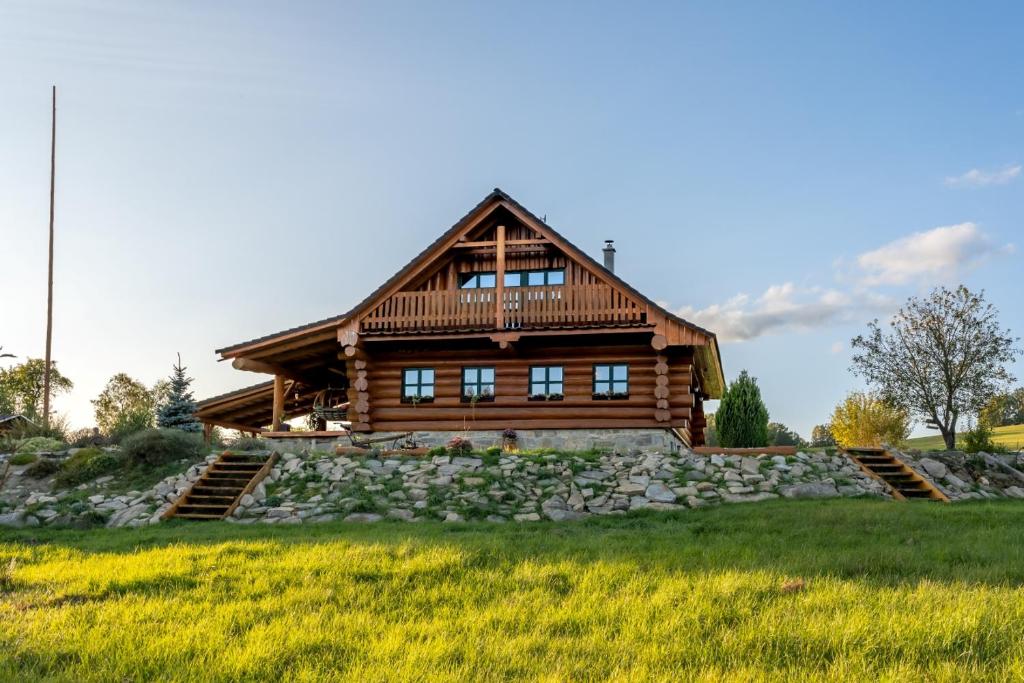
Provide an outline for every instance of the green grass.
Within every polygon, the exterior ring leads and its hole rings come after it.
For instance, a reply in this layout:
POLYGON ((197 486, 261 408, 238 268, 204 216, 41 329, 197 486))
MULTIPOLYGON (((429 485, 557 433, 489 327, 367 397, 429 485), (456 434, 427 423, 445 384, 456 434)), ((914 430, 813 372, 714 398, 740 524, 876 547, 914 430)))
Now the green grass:
POLYGON ((863 500, 725 506, 695 511, 593 519, 581 523, 510 525, 440 523, 266 527, 179 523, 134 530, 0 532, 0 680, 115 681, 129 680, 260 681, 498 680, 555 681, 620 680, 1020 680, 1024 675, 1024 503, 908 504, 863 500), (788 592, 785 584, 800 580, 805 588, 788 592))
MULTIPOLYGON (((993 442, 1014 451, 1024 448, 1024 424, 998 427, 993 429, 993 442)), ((924 450, 946 450, 941 434, 930 435, 930 436, 907 439, 906 448, 924 450)), ((963 436, 961 432, 957 437, 958 443, 963 436)))

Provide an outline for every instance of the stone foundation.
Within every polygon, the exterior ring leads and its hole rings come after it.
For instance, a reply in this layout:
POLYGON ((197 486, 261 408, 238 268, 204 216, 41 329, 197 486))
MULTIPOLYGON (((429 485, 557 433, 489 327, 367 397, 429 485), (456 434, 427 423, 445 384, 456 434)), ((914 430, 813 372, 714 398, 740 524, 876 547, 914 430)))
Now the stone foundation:
MULTIPOLYGON (((605 429, 549 430, 533 430, 518 430, 517 447, 523 450, 550 449, 562 451, 586 451, 595 449, 623 453, 631 453, 640 451, 670 454, 679 452, 686 447, 671 430, 651 429, 605 429)), ((502 431, 423 431, 413 433, 410 438, 419 446, 431 448, 444 445, 455 436, 468 438, 476 450, 483 450, 489 447, 502 445, 502 431)), ((352 444, 348 438, 324 438, 295 436, 281 439, 266 439, 270 448, 284 452, 331 451, 338 445, 347 446, 352 444)), ((378 432, 365 436, 374 439, 392 436, 401 444, 403 433, 378 432)), ((384 441, 373 445, 384 450, 392 447, 392 442, 384 441)))

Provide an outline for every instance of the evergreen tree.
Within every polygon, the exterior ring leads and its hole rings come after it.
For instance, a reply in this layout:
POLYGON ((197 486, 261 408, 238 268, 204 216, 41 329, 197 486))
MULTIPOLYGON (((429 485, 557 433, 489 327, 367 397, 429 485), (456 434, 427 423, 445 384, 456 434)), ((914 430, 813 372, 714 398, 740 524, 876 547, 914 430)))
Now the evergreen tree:
POLYGON ((186 368, 182 367, 179 353, 177 363, 173 368, 173 372, 169 379, 170 385, 165 402, 158 408, 157 423, 159 427, 174 429, 187 432, 199 432, 202 428, 201 423, 195 419, 196 403, 190 388, 192 379, 186 375, 186 368))
POLYGON ((760 391, 755 379, 744 370, 725 392, 716 413, 716 424, 719 444, 724 447, 759 447, 768 445, 768 427, 769 415, 761 397, 760 391))

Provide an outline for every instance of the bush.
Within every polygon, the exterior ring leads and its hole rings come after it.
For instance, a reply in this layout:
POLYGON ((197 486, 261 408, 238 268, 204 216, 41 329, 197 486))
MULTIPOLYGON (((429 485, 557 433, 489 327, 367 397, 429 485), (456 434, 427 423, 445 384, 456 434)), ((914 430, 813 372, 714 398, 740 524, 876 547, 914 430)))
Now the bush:
POLYGON ((17 453, 28 453, 51 452, 64 450, 67 446, 61 441, 54 438, 43 436, 36 436, 22 440, 17 447, 17 453))
POLYGON ((59 470, 56 481, 60 486, 71 486, 86 482, 118 469, 123 466, 123 460, 119 456, 96 447, 91 447, 80 450, 61 464, 59 470))
POLYGON ((11 457, 9 461, 11 465, 17 465, 17 466, 30 464, 36 461, 38 457, 35 453, 18 453, 11 457))
POLYGON ((472 452, 473 447, 471 441, 467 438, 459 436, 455 436, 447 442, 447 449, 450 454, 455 455, 466 455, 472 452))
POLYGON ((129 463, 133 464, 154 466, 181 460, 199 460, 204 450, 202 435, 170 429, 151 429, 128 436, 122 444, 122 452, 129 463))
POLYGON ((887 443, 898 447, 909 435, 910 427, 909 415, 906 410, 890 404, 878 396, 870 393, 853 392, 840 404, 836 407, 832 415, 830 425, 832 434, 837 444, 843 447, 879 447, 887 443))
POLYGON ((141 412, 126 412, 117 416, 110 430, 109 439, 112 443, 120 443, 133 434, 152 428, 153 419, 151 413, 141 412))
POLYGON ((106 445, 106 440, 99 432, 98 428, 83 428, 68 435, 68 441, 69 445, 75 448, 83 448, 91 446, 97 446, 106 445))
POLYGON ((247 437, 239 437, 228 442, 225 446, 226 450, 237 451, 252 451, 267 450, 267 443, 257 438, 247 437))
POLYGON ((442 456, 447 454, 447 449, 443 446, 438 446, 430 449, 427 454, 428 457, 433 457, 442 456))
POLYGON ((719 445, 726 447, 760 447, 768 445, 768 426, 769 414, 763 402, 757 382, 744 370, 734 382, 725 391, 715 415, 715 423, 719 445))
POLYGON ((501 455, 502 451, 502 447, 498 446, 491 446, 486 449, 485 453, 489 456, 493 457, 501 455))
POLYGON ((57 473, 59 469, 58 465, 52 460, 45 458, 40 458, 25 470, 24 475, 30 478, 37 479, 42 479, 57 473))
POLYGON ((1005 448, 995 443, 992 439, 992 430, 985 421, 979 421, 977 425, 963 434, 962 448, 965 453, 973 454, 981 452, 990 453, 995 453, 1006 452, 1005 448))

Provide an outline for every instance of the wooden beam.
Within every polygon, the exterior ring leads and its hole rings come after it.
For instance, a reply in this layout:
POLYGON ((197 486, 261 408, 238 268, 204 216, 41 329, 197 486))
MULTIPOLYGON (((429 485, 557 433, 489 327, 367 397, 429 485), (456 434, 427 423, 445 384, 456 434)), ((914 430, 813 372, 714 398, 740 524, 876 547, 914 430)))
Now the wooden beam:
MULTIPOLYGON (((492 241, 465 241, 454 244, 454 248, 462 249, 477 248, 494 248, 499 246, 500 240, 494 240, 492 241)), ((530 239, 508 240, 504 243, 509 246, 529 246, 550 245, 551 241, 540 237, 540 239, 530 239)), ((500 230, 505 226, 498 226, 500 230)))
MULTIPOLYGON (((504 283, 506 263, 505 258, 505 242, 506 230, 504 225, 498 225, 496 229, 496 245, 497 249, 496 272, 495 294, 496 304, 496 328, 500 330, 505 329, 504 294, 504 283)), ((503 348, 507 348, 507 344, 503 348)))
POLYGON ((273 408, 272 431, 280 431, 284 409, 285 389, 284 382, 285 378, 280 375, 276 375, 274 381, 273 408))
POLYGON ((273 363, 248 358, 238 357, 232 361, 232 367, 238 370, 274 375, 283 377, 307 386, 316 386, 317 383, 303 373, 292 370, 273 363))

